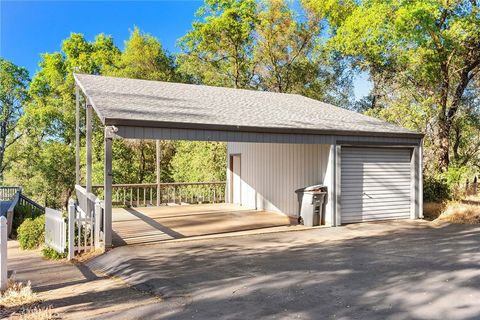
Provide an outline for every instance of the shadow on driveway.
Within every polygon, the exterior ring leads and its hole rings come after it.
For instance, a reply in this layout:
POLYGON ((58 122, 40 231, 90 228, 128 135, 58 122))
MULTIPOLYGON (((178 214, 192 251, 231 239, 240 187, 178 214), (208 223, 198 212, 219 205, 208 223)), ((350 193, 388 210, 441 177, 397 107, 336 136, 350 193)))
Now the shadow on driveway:
MULTIPOLYGON (((343 227, 186 242, 117 248, 89 263, 89 267, 120 277, 138 289, 163 296, 164 302, 132 309, 121 315, 154 319, 298 319, 480 319, 480 226, 452 225, 435 227, 425 222, 400 222, 355 224, 343 227)), ((120 315, 113 313, 111 319, 120 315)))

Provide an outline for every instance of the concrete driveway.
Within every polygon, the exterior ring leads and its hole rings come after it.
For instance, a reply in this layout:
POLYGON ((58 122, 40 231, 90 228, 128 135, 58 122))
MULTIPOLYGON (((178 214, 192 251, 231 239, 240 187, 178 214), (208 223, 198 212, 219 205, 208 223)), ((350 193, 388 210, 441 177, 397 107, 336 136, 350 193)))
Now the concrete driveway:
POLYGON ((480 319, 480 226, 451 225, 447 226, 436 226, 420 221, 401 221, 385 223, 366 223, 340 227, 195 241, 117 248, 89 263, 90 267, 123 279, 137 289, 161 296, 164 301, 102 316, 107 319, 363 319, 480 319))

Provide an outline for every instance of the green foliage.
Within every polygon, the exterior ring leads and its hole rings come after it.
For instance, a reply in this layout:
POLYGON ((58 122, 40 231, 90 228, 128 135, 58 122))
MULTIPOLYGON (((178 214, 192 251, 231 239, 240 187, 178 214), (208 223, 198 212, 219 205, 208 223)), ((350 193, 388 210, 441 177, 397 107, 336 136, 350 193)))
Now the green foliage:
POLYGON ((480 67, 480 8, 477 1, 466 0, 449 2, 425 0, 403 1, 384 1, 378 0, 355 2, 351 1, 327 2, 312 0, 307 2, 308 6, 321 17, 327 17, 334 27, 330 29, 331 36, 328 42, 334 48, 351 59, 359 69, 368 71, 374 84, 372 104, 373 108, 394 109, 375 114, 388 120, 398 119, 396 115, 405 113, 411 124, 420 125, 422 131, 427 133, 427 147, 433 149, 433 158, 428 162, 436 164, 433 170, 447 171, 450 161, 453 125, 463 104, 466 93, 478 80, 480 67))
POLYGON ((28 71, 24 68, 19 67, 0 57, 0 105, 1 109, 0 118, 0 126, 3 130, 0 130, 0 183, 3 183, 4 171, 11 165, 12 161, 5 159, 5 151, 8 149, 19 139, 20 135, 16 130, 19 119, 23 111, 24 105, 28 99, 28 95, 27 88, 29 80, 28 71))
POLYGON ((174 180, 183 182, 218 181, 224 181, 226 178, 226 144, 219 142, 210 143, 208 142, 197 142, 179 141, 176 145, 176 153, 172 159, 171 163, 172 167, 172 175, 174 180))
POLYGON ((197 19, 192 25, 192 30, 179 40, 179 44, 184 53, 178 56, 179 71, 189 77, 194 81, 206 84, 240 88, 248 88, 253 74, 254 63, 252 58, 253 46, 253 36, 256 20, 256 0, 206 0, 203 6, 196 13, 197 19))
POLYGON ((444 178, 429 176, 425 176, 423 183, 423 197, 425 202, 442 202, 451 198, 451 194, 450 189, 444 178))
POLYGON ((297 93, 342 106, 350 106, 351 88, 351 77, 344 59, 334 51, 326 47, 322 34, 321 21, 305 7, 297 8, 291 2, 282 0, 248 1, 222 0, 206 0, 204 6, 197 12, 198 19, 193 23, 192 28, 179 42, 182 53, 176 57, 180 72, 196 83, 241 88, 252 88, 278 92, 297 93))
POLYGON ((102 74, 131 78, 151 80, 173 81, 176 78, 173 59, 166 53, 158 39, 148 34, 143 34, 136 26, 130 36, 129 40, 125 42, 125 49, 121 54, 117 63, 106 66, 112 66, 102 74))
MULTIPOLYGON (((39 202, 55 208, 64 207, 73 190, 74 182, 75 104, 73 72, 166 81, 178 81, 301 94, 341 106, 351 106, 353 70, 369 73, 374 87, 369 97, 358 104, 359 111, 427 134, 424 141, 426 198, 442 199, 456 196, 454 185, 459 185, 465 177, 463 171, 480 166, 480 112, 479 108, 480 74, 480 19, 478 2, 466 0, 450 2, 427 0, 400 1, 306 0, 296 3, 284 0, 205 0, 190 30, 178 41, 182 52, 174 57, 166 52, 158 39, 134 27, 122 50, 116 47, 111 36, 100 34, 90 42, 82 34, 74 33, 64 40, 60 51, 42 55, 38 70, 28 87, 28 74, 22 69, 0 58, 2 121, 9 123, 5 140, 0 136, 0 166, 0 178, 7 184, 20 185, 39 202), (15 110, 8 118, 9 110, 15 110), (7 148, 15 142, 15 148, 7 148)), ((223 143, 162 141, 161 181, 168 182, 225 180, 226 171, 226 149, 223 143)), ((113 145, 113 183, 155 182, 155 141, 116 141, 113 145)), ((103 182, 103 126, 95 116, 93 130, 93 178, 95 184, 103 182)), ((81 166, 84 173, 85 150, 83 138, 81 166)))
POLYGON ((470 168, 465 166, 460 167, 450 166, 446 172, 438 173, 431 175, 426 175, 424 178, 424 200, 431 202, 439 202, 451 199, 457 200, 461 199, 464 194, 466 180, 474 174, 470 168))
POLYGON ((44 243, 45 237, 45 216, 41 215, 34 219, 28 218, 22 223, 18 229, 18 234, 17 238, 19 242, 20 248, 24 250, 35 249, 44 243))
POLYGON ((54 249, 47 246, 46 246, 42 249, 42 253, 43 257, 49 260, 57 260, 64 259, 67 257, 67 253, 60 253, 58 252, 54 249))
POLYGON ((20 203, 15 206, 12 224, 12 233, 13 235, 17 235, 17 230, 20 225, 27 219, 32 219, 32 220, 43 214, 43 211, 37 209, 30 206, 22 205, 20 203))

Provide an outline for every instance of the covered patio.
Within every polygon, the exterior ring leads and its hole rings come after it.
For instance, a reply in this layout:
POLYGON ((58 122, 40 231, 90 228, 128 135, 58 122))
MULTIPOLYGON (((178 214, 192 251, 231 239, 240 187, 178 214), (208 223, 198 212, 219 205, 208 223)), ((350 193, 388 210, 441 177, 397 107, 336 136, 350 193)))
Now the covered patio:
POLYGON ((126 208, 113 208, 112 212, 113 220, 113 230, 112 245, 117 246, 153 243, 161 241, 167 241, 192 238, 204 238, 208 236, 215 236, 221 234, 231 234, 245 231, 249 231, 257 233, 262 232, 286 230, 294 228, 300 228, 304 226, 291 226, 287 216, 272 212, 247 209, 237 205, 229 204, 199 204, 197 205, 177 205, 173 206, 126 208))

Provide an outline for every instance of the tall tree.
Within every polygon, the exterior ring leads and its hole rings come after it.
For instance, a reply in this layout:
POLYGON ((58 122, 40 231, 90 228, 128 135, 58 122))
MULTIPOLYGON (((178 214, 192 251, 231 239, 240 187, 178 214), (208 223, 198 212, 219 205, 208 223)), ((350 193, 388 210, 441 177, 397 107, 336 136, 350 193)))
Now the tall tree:
POLYGON ((351 86, 351 75, 348 71, 348 66, 340 55, 326 46, 322 33, 325 28, 321 18, 315 14, 306 6, 295 9, 292 2, 284 0, 264 0, 258 4, 258 22, 256 28, 256 38, 254 50, 257 67, 257 78, 260 88, 270 91, 297 93, 328 102, 343 106, 348 106, 352 95, 351 86))
POLYGON ((410 99, 414 105, 428 105, 434 116, 433 132, 438 170, 447 171, 450 161, 451 135, 453 126, 465 92, 469 86, 480 74, 480 4, 475 0, 440 1, 432 0, 419 0, 383 1, 377 0, 363 1, 358 3, 340 2, 335 6, 326 9, 319 1, 311 0, 310 5, 323 15, 325 10, 336 12, 346 12, 341 19, 335 20, 333 31, 332 44, 343 53, 356 59, 359 66, 368 70, 371 74, 374 81, 374 88, 387 85, 383 93, 395 97, 395 90, 411 90, 410 99))
POLYGON ((121 55, 119 60, 115 64, 111 64, 111 68, 103 72, 103 74, 130 78, 150 80, 154 80, 171 81, 175 80, 175 68, 173 59, 164 49, 158 39, 148 34, 143 34, 136 26, 131 33, 129 38, 125 43, 125 48, 121 55))
MULTIPOLYGON (((136 26, 130 34, 130 38, 124 44, 124 50, 116 63, 111 65, 103 72, 106 75, 140 79, 166 81, 177 81, 181 80, 176 71, 173 57, 166 52, 158 39, 149 34, 142 33, 136 26)), ((156 182, 155 171, 155 143, 147 140, 116 140, 114 143, 114 153, 116 156, 113 164, 114 176, 114 182, 121 183, 135 183, 156 182)), ((162 153, 161 166, 162 174, 162 181, 167 182, 171 180, 170 168, 170 161, 174 152, 174 144, 170 141, 162 141, 161 145, 162 153)), ((102 168, 99 168, 102 174, 102 168)))
MULTIPOLYGON (((25 133, 22 137, 18 147, 11 151, 11 158, 15 158, 16 163, 9 172, 9 179, 23 186, 26 192, 32 195, 44 204, 54 207, 60 207, 65 205, 73 189, 75 182, 74 168, 75 162, 75 103, 73 71, 98 74, 110 63, 117 60, 120 51, 113 44, 112 38, 102 35, 97 36, 94 42, 89 42, 80 34, 73 33, 63 43, 61 52, 50 53, 42 55, 39 72, 33 77, 29 90, 30 101, 26 106, 20 124, 25 133)), ((95 124, 97 134, 100 133, 98 120, 95 124)))
POLYGON ((28 72, 25 68, 19 67, 7 60, 0 58, 0 104, 1 108, 0 123, 0 183, 3 183, 4 172, 9 163, 5 161, 5 156, 6 150, 12 146, 21 136, 17 130, 17 125, 28 96, 28 91, 29 77, 28 72))
POLYGON ((194 82, 206 84, 239 88, 250 88, 254 72, 255 64, 253 60, 254 31, 256 22, 256 0, 205 0, 204 5, 196 13, 197 19, 192 25, 192 30, 178 41, 183 53, 178 56, 180 72, 190 77, 194 82))

